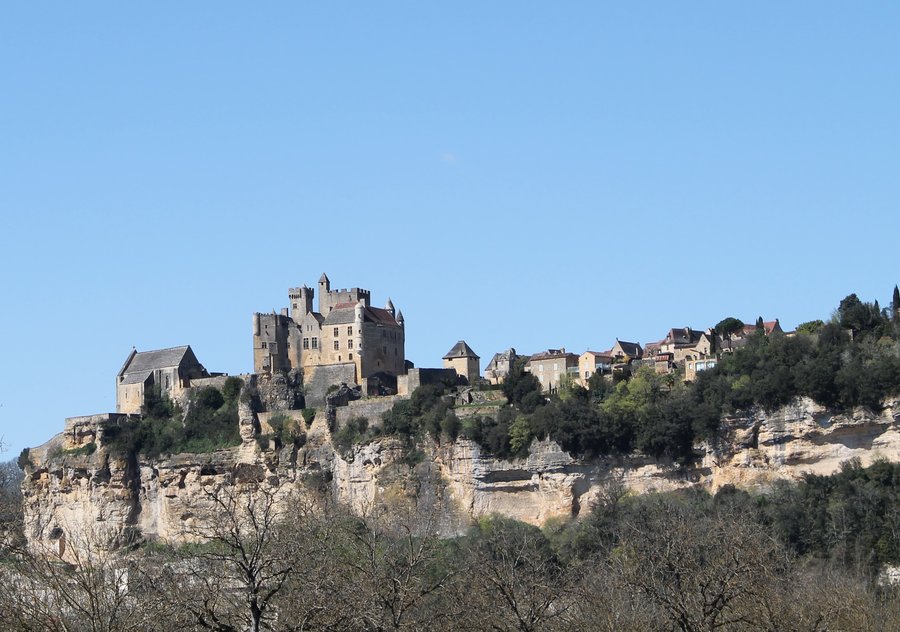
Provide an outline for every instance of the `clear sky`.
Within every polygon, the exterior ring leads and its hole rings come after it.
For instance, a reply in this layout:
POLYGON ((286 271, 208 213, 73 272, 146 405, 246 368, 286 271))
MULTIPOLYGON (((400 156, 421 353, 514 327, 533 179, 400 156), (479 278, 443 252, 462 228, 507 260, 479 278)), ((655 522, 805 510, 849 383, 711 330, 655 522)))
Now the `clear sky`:
POLYGON ((900 4, 877 2, 333 2, 312 3, 95 3, 5 2, 0 13, 0 246, 3 301, 0 313, 0 426, 9 458, 62 430, 65 417, 115 410, 114 376, 130 351, 190 344, 207 369, 235 373, 251 371, 251 313, 286 307, 288 286, 314 283, 325 270, 336 287, 369 287, 378 306, 390 296, 407 318, 407 356, 418 366, 435 366, 457 339, 465 339, 485 362, 499 349, 608 349, 616 339, 656 341, 672 326, 708 327, 726 316, 780 318, 785 328, 828 315, 847 293, 886 304, 900 276, 900 4))

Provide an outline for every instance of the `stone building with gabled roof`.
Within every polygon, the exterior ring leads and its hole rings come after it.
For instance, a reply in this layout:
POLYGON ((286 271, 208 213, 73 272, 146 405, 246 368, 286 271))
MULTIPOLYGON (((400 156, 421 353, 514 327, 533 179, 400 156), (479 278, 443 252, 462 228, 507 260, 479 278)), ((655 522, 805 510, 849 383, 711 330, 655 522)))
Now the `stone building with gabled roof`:
POLYGON ((389 298, 383 309, 371 306, 371 294, 369 290, 358 288, 332 290, 329 278, 323 273, 319 280, 318 310, 312 309, 316 291, 306 286, 289 289, 290 307, 282 310, 280 314, 253 314, 253 339, 254 373, 267 374, 302 369, 307 370, 307 379, 320 367, 333 366, 343 381, 360 383, 371 376, 382 375, 395 377, 405 373, 405 324, 402 312, 397 311, 389 298))
POLYGON ((505 351, 496 353, 489 362, 485 370, 485 378, 492 384, 501 384, 505 381, 513 367, 518 357, 515 348, 510 348, 505 351))
POLYGON ((559 349, 552 349, 532 355, 525 366, 525 370, 536 376, 545 392, 556 392, 564 376, 570 375, 574 381, 578 377, 579 355, 566 351, 564 347, 559 349))
POLYGON ((443 367, 454 369, 459 376, 466 379, 469 384, 472 384, 480 378, 480 372, 479 357, 464 340, 459 340, 443 357, 443 367))
POLYGON ((156 388, 174 400, 188 388, 192 379, 209 377, 208 372, 197 359, 189 345, 142 352, 132 350, 116 377, 116 400, 118 413, 140 413, 147 393, 150 388, 156 388))

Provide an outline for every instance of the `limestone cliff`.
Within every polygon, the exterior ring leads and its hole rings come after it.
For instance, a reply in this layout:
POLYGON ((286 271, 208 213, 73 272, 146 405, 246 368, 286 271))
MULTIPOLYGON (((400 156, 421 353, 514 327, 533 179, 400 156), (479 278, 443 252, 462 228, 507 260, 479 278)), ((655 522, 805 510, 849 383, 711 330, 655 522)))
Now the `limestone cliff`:
POLYGON ((722 437, 713 445, 699 446, 696 466, 684 468, 638 456, 582 461, 573 458, 552 441, 534 442, 527 458, 501 462, 483 454, 477 444, 464 440, 430 449, 421 463, 409 465, 399 442, 384 439, 354 448, 351 454, 339 455, 332 446, 324 415, 319 415, 308 430, 306 444, 275 449, 259 447, 256 439, 266 417, 243 404, 240 409, 242 445, 208 454, 182 454, 155 460, 113 457, 103 445, 100 417, 68 419, 65 431, 31 453, 24 484, 26 535, 33 542, 58 546, 87 532, 117 545, 137 536, 178 541, 189 537, 192 528, 210 509, 209 491, 226 485, 238 490, 260 486, 277 491, 297 487, 310 493, 327 493, 359 512, 380 498, 397 493, 415 493, 440 505, 446 533, 458 531, 477 517, 496 512, 538 525, 552 517, 570 517, 590 508, 604 484, 616 479, 635 492, 700 486, 713 491, 727 483, 746 488, 764 488, 778 479, 796 479, 806 472, 830 474, 844 461, 857 456, 865 465, 878 458, 900 461, 900 400, 891 400, 879 415, 862 409, 835 415, 806 399, 770 414, 759 411, 724 419, 722 437))

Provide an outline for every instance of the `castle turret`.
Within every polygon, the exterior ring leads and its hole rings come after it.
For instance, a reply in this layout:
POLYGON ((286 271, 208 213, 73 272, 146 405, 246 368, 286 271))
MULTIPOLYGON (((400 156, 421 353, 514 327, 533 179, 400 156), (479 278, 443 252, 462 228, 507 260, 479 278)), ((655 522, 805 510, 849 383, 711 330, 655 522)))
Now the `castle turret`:
POLYGON ((405 327, 405 321, 401 309, 401 311, 398 311, 396 318, 397 322, 401 327, 405 327))
POLYGON ((390 298, 389 297, 385 306, 385 311, 387 311, 393 318, 395 315, 395 309, 393 304, 390 298))
POLYGON ((315 293, 313 289, 305 286, 289 289, 290 309, 290 314, 294 321, 298 322, 309 313, 313 311, 313 301, 315 293))

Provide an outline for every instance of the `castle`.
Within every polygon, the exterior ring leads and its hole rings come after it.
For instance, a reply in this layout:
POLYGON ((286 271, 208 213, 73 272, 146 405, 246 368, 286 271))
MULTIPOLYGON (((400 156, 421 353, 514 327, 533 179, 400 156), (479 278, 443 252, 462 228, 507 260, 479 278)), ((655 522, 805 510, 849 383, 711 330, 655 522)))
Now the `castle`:
POLYGON ((314 290, 305 286, 289 289, 290 307, 269 314, 257 313, 253 314, 253 357, 254 373, 269 374, 300 369, 310 373, 321 367, 340 368, 345 381, 359 383, 370 378, 381 378, 396 385, 396 377, 406 373, 405 350, 405 325, 402 312, 397 311, 389 298, 384 309, 372 307, 370 291, 359 288, 332 290, 327 275, 323 273, 318 283, 319 289, 318 310, 313 310, 314 290))

